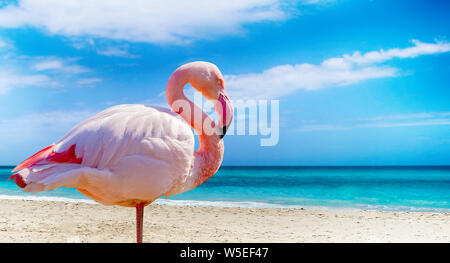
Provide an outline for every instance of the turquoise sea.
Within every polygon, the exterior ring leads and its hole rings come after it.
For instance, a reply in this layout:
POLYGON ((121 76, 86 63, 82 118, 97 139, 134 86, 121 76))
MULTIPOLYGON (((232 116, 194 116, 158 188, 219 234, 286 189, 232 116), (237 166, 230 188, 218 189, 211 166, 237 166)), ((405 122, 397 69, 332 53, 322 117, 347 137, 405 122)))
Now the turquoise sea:
MULTIPOLYGON (((183 194, 173 196, 168 200, 185 200, 172 202, 183 204, 195 204, 222 205, 284 207, 344 208, 374 209, 383 210, 450 212, 450 166, 425 166, 415 167, 411 166, 391 167, 360 167, 223 167, 211 178, 199 187, 183 194)), ((0 166, 0 196, 10 196, 59 197, 79 199, 88 199, 74 189, 64 188, 33 194, 22 192, 12 181, 8 181, 12 167, 0 166)))

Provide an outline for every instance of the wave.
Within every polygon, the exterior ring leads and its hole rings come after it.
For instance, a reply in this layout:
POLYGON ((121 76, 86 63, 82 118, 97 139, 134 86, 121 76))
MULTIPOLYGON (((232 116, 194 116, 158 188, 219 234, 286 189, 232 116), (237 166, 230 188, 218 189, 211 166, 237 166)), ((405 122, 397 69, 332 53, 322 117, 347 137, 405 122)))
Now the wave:
MULTIPOLYGON (((303 208, 303 206, 293 205, 282 205, 259 202, 249 202, 241 201, 243 202, 235 201, 237 202, 229 201, 210 201, 188 200, 176 200, 158 199, 153 202, 153 204, 163 205, 180 206, 202 206, 225 207, 236 207, 259 208, 303 208)), ((0 195, 0 200, 14 200, 37 201, 64 202, 77 203, 100 204, 90 199, 72 198, 61 197, 47 196, 24 196, 4 195, 0 195)))
POLYGON ((99 204, 98 203, 92 200, 86 199, 64 198, 66 197, 43 196, 24 196, 4 195, 0 195, 0 200, 14 200, 35 201, 40 201, 61 202, 80 203, 97 204, 99 204))
MULTIPOLYGON (((291 209, 322 210, 338 210, 353 211, 370 210, 394 212, 423 212, 446 213, 450 213, 450 209, 438 208, 415 207, 403 206, 370 205, 362 204, 356 204, 351 207, 316 206, 284 205, 260 202, 238 201, 217 201, 183 200, 176 200, 158 199, 153 203, 158 205, 179 206, 212 207, 244 208, 268 208, 291 209)), ((61 202, 77 203, 96 204, 100 204, 92 200, 85 199, 45 196, 24 196, 0 195, 0 200, 15 200, 38 201, 61 202)))

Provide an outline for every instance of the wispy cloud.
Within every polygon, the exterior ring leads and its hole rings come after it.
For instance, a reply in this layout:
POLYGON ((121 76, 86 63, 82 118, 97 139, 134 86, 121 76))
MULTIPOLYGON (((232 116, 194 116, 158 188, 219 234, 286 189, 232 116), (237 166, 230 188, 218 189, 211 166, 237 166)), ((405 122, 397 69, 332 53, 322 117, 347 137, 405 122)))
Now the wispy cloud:
POLYGON ((306 64, 288 65, 284 65, 271 68, 259 74, 230 75, 226 76, 226 82, 229 90, 232 97, 260 99, 275 99, 292 93, 298 90, 316 90, 324 88, 349 85, 371 79, 393 77, 397 75, 397 69, 388 67, 368 67, 359 69, 353 68, 332 68, 322 65, 306 64))
POLYGON ((4 42, 1 38, 0 40, 0 48, 2 48, 8 45, 6 44, 8 43, 4 42))
POLYGON ((347 54, 342 56, 328 59, 317 65, 307 63, 292 65, 282 65, 267 69, 260 73, 251 74, 231 75, 224 76, 231 96, 240 98, 267 99, 278 98, 292 93, 299 90, 315 90, 332 87, 344 86, 362 82, 371 79, 394 77, 398 75, 399 69, 379 64, 397 58, 412 58, 423 55, 436 54, 450 51, 450 44, 441 42, 431 43, 424 43, 413 39, 414 46, 402 49, 397 48, 370 52, 363 54, 357 51, 350 55, 347 54))
MULTIPOLYGON (((76 124, 93 115, 96 112, 88 111, 70 111, 52 111, 25 115, 12 119, 0 119, 0 143, 4 143, 18 140, 22 141, 30 140, 35 137, 36 134, 51 136, 61 136, 76 124)), ((52 140, 59 138, 55 137, 52 140)))
POLYGON ((76 81, 77 84, 84 85, 91 85, 97 83, 102 82, 102 79, 98 78, 82 78, 84 79, 80 79, 76 81))
POLYGON ((130 0, 126 1, 116 0, 104 1, 100 0, 61 1, 57 0, 19 0, 17 4, 4 5, 0 10, 0 27, 15 28, 27 26, 39 28, 51 33, 72 37, 77 36, 88 36, 121 40, 154 43, 183 43, 199 39, 207 39, 223 35, 242 33, 244 24, 281 20, 289 16, 287 7, 297 1, 285 0, 241 0, 219 1, 212 2, 208 0, 180 1, 176 0, 130 0))
POLYGON ((301 3, 308 5, 322 5, 326 4, 337 1, 335 0, 302 0, 301 3))
POLYGON ((6 94, 8 92, 13 89, 28 86, 44 86, 50 84, 50 79, 48 76, 40 74, 30 75, 14 72, 7 70, 0 70, 0 95, 6 94))
POLYGON ((53 60, 49 61, 45 61, 34 64, 33 67, 34 69, 39 71, 53 69, 58 69, 62 67, 63 66, 61 62, 56 60, 53 60))
POLYGON ((417 40, 411 40, 414 46, 402 49, 396 48, 390 49, 386 51, 382 49, 378 51, 374 51, 363 54, 361 54, 358 50, 351 55, 345 55, 340 58, 335 58, 328 60, 324 62, 326 64, 342 66, 346 66, 349 64, 367 65, 368 64, 380 63, 396 58, 414 58, 418 56, 425 55, 435 54, 440 53, 444 53, 450 51, 450 43, 441 42, 431 43, 424 43, 417 40))
POLYGON ((21 128, 24 127, 22 124, 27 124, 25 126, 46 126, 65 125, 72 125, 85 119, 94 113, 90 111, 48 111, 50 112, 35 113, 18 117, 18 118, 6 120, 1 120, 1 124, 6 126, 10 126, 12 127, 16 126, 21 128))
POLYGON ((15 47, 10 39, 7 38, 2 36, 0 39, 0 52, 10 52, 10 51, 15 49, 15 47))
POLYGON ((388 115, 372 117, 364 118, 358 118, 354 120, 359 121, 392 121, 392 120, 396 121, 400 120, 417 119, 435 118, 438 117, 442 118, 443 117, 450 117, 450 112, 419 112, 421 113, 402 114, 388 115))
POLYGON ((84 66, 78 64, 76 58, 63 58, 54 56, 42 57, 37 57, 22 55, 18 55, 11 51, 7 55, 0 57, 0 61, 2 65, 0 69, 0 95, 4 95, 16 88, 37 87, 49 87, 54 88, 63 87, 65 88, 73 86, 93 86, 103 80, 93 76, 93 70, 84 66))
POLYGON ((431 126, 450 125, 450 112, 420 112, 422 113, 401 114, 393 115, 379 116, 368 118, 360 118, 352 120, 345 120, 338 124, 320 124, 306 125, 296 130, 299 132, 324 131, 350 130, 354 129, 369 128, 379 128, 402 127, 427 126, 431 126))
POLYGON ((111 46, 104 49, 98 49, 97 52, 98 54, 106 56, 113 56, 129 58, 136 58, 139 56, 131 54, 130 54, 128 50, 126 48, 122 47, 117 47, 111 46))
POLYGON ((56 71, 69 74, 78 74, 87 72, 91 71, 91 70, 83 66, 79 65, 68 59, 64 59, 52 57, 48 57, 50 58, 38 58, 39 61, 35 63, 31 66, 31 68, 37 71, 56 71))

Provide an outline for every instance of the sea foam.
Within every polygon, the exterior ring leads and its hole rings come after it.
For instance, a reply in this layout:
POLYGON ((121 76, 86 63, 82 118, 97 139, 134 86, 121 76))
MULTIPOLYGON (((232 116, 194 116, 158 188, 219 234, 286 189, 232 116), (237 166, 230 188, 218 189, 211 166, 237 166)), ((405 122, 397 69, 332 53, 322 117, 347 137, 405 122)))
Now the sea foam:
MULTIPOLYGON (((425 212, 446 213, 450 213, 450 209, 430 208, 417 207, 397 206, 373 205, 356 205, 356 207, 338 207, 316 206, 283 205, 259 202, 220 201, 210 201, 188 200, 178 200, 158 199, 153 204, 161 205, 176 206, 212 207, 243 208, 268 208, 291 209, 322 210, 340 210, 349 211, 372 210, 392 212, 425 212)), ((0 195, 0 200, 14 200, 37 201, 60 202, 95 204, 100 204, 90 199, 83 199, 59 197, 47 196, 22 196, 0 195)))

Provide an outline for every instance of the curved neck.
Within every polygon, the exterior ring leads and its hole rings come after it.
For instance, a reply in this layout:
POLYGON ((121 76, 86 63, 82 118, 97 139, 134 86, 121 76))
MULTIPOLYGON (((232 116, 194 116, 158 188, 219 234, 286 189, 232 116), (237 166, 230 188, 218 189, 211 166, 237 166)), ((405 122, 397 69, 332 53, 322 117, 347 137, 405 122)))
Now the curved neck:
POLYGON ((192 127, 199 138, 199 148, 194 154, 195 157, 192 170, 193 181, 187 190, 191 189, 201 184, 213 175, 221 165, 223 156, 224 149, 223 142, 218 135, 207 130, 210 125, 203 125, 206 123, 211 123, 215 121, 195 104, 186 97, 183 92, 184 86, 188 83, 193 83, 190 81, 191 75, 189 69, 178 69, 173 73, 169 79, 166 90, 166 95, 168 103, 173 111, 177 113, 192 127))

